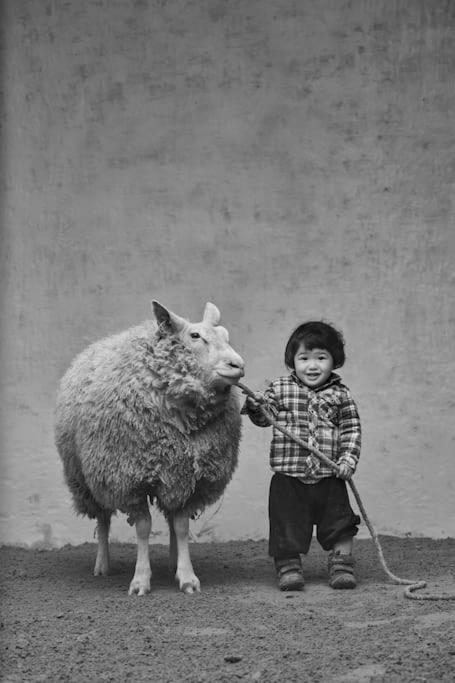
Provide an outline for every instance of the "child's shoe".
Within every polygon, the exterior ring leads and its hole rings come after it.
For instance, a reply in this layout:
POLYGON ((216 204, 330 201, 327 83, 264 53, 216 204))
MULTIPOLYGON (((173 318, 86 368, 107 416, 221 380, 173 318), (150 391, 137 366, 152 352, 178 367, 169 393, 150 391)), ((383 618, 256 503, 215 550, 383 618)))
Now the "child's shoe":
POLYGON ((299 556, 294 558, 275 559, 275 564, 278 580, 278 585, 281 591, 299 591, 304 589, 304 579, 300 560, 299 556))
POLYGON ((329 586, 335 589, 352 589, 356 587, 356 580, 353 569, 355 562, 353 557, 349 554, 340 554, 339 550, 337 552, 331 551, 328 560, 329 582, 329 586))

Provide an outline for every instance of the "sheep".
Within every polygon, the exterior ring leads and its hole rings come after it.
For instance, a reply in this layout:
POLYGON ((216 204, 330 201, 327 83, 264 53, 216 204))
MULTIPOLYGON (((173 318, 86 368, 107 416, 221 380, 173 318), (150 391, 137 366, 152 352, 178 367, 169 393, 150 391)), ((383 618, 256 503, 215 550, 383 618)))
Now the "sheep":
POLYGON ((129 594, 144 595, 150 591, 151 570, 149 552, 151 525, 150 505, 155 504, 168 521, 170 534, 169 549, 170 563, 181 591, 191 593, 200 592, 200 582, 193 569, 189 549, 189 519, 221 497, 236 468, 241 430, 238 397, 231 389, 244 374, 244 362, 230 345, 228 331, 219 325, 220 313, 214 303, 206 303, 202 323, 191 323, 153 300, 152 305, 155 318, 125 331, 93 343, 75 358, 60 383, 55 410, 55 441, 63 466, 65 480, 72 495, 76 512, 97 520, 98 547, 94 571, 95 576, 109 573, 109 535, 111 516, 118 511, 128 514, 128 523, 136 525, 137 555, 134 575, 129 586, 129 594))

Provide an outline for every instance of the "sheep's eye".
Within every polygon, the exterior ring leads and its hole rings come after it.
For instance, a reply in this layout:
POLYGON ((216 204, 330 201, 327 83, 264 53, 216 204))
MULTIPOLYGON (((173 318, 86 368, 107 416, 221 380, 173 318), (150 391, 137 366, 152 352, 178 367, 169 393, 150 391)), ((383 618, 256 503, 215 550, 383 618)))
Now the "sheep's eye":
POLYGON ((200 334, 196 332, 193 332, 190 334, 191 338, 195 339, 199 339, 200 338, 200 334))

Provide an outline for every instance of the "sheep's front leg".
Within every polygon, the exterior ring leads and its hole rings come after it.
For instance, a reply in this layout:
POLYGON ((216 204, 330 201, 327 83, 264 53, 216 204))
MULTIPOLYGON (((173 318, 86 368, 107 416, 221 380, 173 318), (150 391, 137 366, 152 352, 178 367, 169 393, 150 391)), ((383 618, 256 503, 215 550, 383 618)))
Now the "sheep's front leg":
POLYGON ((109 536, 111 513, 104 510, 97 518, 97 529, 98 545, 97 554, 94 571, 94 575, 107 575, 109 572, 110 557, 109 559, 109 536))
POLYGON ((143 596, 150 591, 150 581, 152 574, 150 565, 149 550, 149 538, 151 530, 151 517, 148 508, 143 510, 142 517, 137 518, 135 524, 137 540, 137 557, 134 575, 129 588, 129 595, 138 594, 138 596, 143 596))
POLYGON ((186 593, 200 592, 200 583, 198 577, 195 575, 191 561, 189 550, 189 518, 188 514, 182 512, 174 514, 173 521, 177 551, 177 568, 175 577, 179 584, 179 589, 186 593))

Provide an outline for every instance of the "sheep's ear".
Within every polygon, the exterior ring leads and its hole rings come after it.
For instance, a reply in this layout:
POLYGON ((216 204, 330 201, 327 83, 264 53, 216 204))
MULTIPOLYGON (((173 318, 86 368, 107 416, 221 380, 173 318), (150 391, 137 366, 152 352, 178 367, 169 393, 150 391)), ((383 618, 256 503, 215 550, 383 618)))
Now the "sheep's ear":
POLYGON ((203 318, 203 322, 210 324, 215 327, 220 321, 221 316, 219 310, 213 303, 207 302, 204 312, 203 318))
POLYGON ((168 332, 179 332, 187 323, 187 321, 167 309, 154 299, 152 305, 155 317, 160 328, 168 332))

